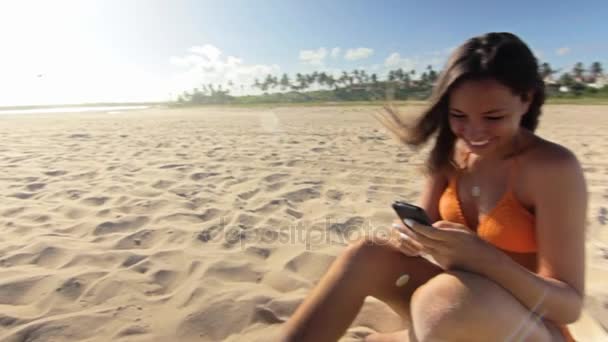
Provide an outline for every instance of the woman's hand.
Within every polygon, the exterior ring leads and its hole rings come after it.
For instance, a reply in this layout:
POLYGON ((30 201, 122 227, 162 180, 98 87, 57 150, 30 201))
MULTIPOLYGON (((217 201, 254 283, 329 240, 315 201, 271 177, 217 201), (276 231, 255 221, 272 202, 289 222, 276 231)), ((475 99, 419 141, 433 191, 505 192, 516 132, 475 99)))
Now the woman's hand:
POLYGON ((491 263, 495 260, 499 250, 480 238, 471 230, 463 225, 447 221, 439 221, 434 223, 433 226, 427 226, 410 220, 406 220, 406 224, 416 236, 416 240, 422 246, 421 251, 432 256, 444 270, 455 269, 466 270, 481 273, 483 268, 491 263))
POLYGON ((399 220, 395 220, 392 226, 393 229, 392 232, 391 240, 394 241, 394 245, 399 251, 408 256, 420 256, 420 253, 423 247, 420 243, 416 241, 416 234, 399 220))

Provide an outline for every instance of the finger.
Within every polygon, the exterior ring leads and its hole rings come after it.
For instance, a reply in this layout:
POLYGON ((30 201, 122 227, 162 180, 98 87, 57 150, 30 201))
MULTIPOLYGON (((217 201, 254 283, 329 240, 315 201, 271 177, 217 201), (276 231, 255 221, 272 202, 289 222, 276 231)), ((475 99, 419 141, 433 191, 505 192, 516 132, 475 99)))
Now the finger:
POLYGON ((397 247, 400 251, 406 255, 411 256, 416 256, 420 255, 420 251, 423 249, 422 245, 414 241, 406 235, 402 233, 397 233, 397 247))
POLYGON ((402 253, 406 255, 411 257, 420 256, 421 251, 407 247, 400 247, 399 250, 402 253))
POLYGON ((422 249, 422 245, 411 238, 405 234, 395 229, 394 228, 391 232, 390 240, 391 246, 399 251, 411 256, 418 253, 422 249))
POLYGON ((467 226, 457 223, 449 221, 447 221, 441 220, 443 221, 438 221, 432 224, 433 227, 446 230, 460 230, 471 231, 467 226))
POLYGON ((403 223, 395 222, 392 226, 394 229, 411 237, 415 239, 417 236, 418 235, 405 225, 403 223))
POLYGON ((421 243, 412 239, 408 236, 402 233, 399 233, 400 237, 400 246, 409 249, 413 251, 418 251, 422 250, 423 246, 421 243))
POLYGON ((408 244, 417 249, 421 249, 422 247, 421 243, 417 240, 418 236, 409 229, 402 225, 394 224, 393 226, 396 237, 400 242, 404 244, 408 244))
POLYGON ((443 231, 432 226, 428 226, 417 222, 415 220, 405 219, 404 222, 413 232, 417 234, 419 240, 422 242, 422 238, 421 235, 428 239, 440 241, 445 240, 445 235, 443 231))

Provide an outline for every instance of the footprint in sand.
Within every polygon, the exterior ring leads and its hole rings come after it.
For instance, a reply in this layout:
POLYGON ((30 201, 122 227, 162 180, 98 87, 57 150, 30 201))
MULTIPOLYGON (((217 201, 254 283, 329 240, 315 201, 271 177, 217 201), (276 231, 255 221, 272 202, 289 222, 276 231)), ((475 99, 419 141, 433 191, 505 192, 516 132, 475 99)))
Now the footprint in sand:
POLYGON ((156 222, 169 221, 177 221, 194 223, 198 223, 205 222, 211 220, 220 216, 222 212, 218 209, 214 208, 210 208, 206 210, 201 214, 187 213, 177 213, 160 217, 156 219, 156 222))
POLYGON ((33 192, 44 188, 45 186, 46 188, 46 183, 31 183, 26 186, 26 189, 31 192, 33 192))
POLYGON ((303 214, 301 212, 294 210, 290 208, 286 208, 285 212, 289 215, 297 219, 299 219, 303 217, 303 214))
POLYGON ((135 217, 128 217, 115 221, 107 221, 100 224, 93 230, 93 235, 101 235, 132 230, 137 229, 143 226, 149 222, 149 218, 145 216, 139 216, 135 217))
POLYGON ((320 197, 319 191, 311 187, 312 188, 305 188, 289 192, 283 195, 283 197, 291 202, 300 203, 320 197))
POLYGON ((83 290, 83 285, 79 279, 74 277, 70 278, 66 281, 59 287, 54 290, 63 296, 71 300, 75 300, 82 294, 83 290))
POLYGON ((89 197, 82 200, 81 203, 85 205, 92 206, 99 206, 104 205, 109 199, 110 201, 110 197, 102 196, 98 196, 100 197, 89 197))
POLYGON ((283 199, 275 199, 268 202, 262 206, 252 210, 253 212, 265 214, 269 214, 279 209, 283 206, 288 205, 287 200, 283 199))
POLYGON ((283 188, 286 184, 285 182, 275 182, 277 183, 273 183, 266 186, 265 189, 266 192, 272 192, 277 191, 283 188))
POLYGON ((152 187, 158 189, 166 189, 168 188, 175 183, 175 182, 167 180, 159 180, 153 184, 152 187))
POLYGON ((48 176, 54 176, 52 177, 65 175, 69 172, 62 170, 57 170, 53 171, 48 171, 43 173, 48 176))
POLYGON ((245 214, 240 214, 237 219, 240 228, 246 229, 254 227, 254 226, 263 219, 261 217, 245 214))
POLYGON ((72 134, 68 136, 68 138, 73 139, 90 139, 91 137, 91 135, 89 134, 72 134))
POLYGON ((342 198, 344 194, 341 191, 330 189, 325 194, 326 197, 332 200, 336 201, 340 201, 342 198))
POLYGON ((133 254, 135 255, 131 255, 125 259, 121 265, 121 266, 126 267, 130 267, 137 264, 141 261, 146 259, 147 257, 148 256, 133 254))
POLYGON ((334 223, 329 226, 328 230, 336 232, 343 235, 348 236, 352 232, 360 230, 363 226, 365 222, 364 218, 359 216, 355 216, 350 218, 343 223, 334 223))
POLYGON ((292 160, 286 163, 285 165, 289 167, 297 167, 306 166, 307 163, 305 161, 296 159, 297 160, 292 160))
POLYGON ((316 281, 324 274, 336 257, 331 255, 317 252, 304 251, 290 260, 285 264, 285 268, 298 274, 305 279, 312 281, 316 281))
POLYGON ((255 196, 260 190, 259 188, 257 189, 256 189, 244 192, 237 195, 240 199, 244 200, 248 200, 255 196))
POLYGON ((272 251, 270 248, 265 248, 254 246, 250 246, 245 249, 245 253, 248 254, 265 259, 266 259, 271 255, 272 251))
POLYGON ((266 307, 262 306, 255 306, 252 322, 259 322, 267 324, 276 324, 285 322, 287 319, 287 317, 280 317, 275 314, 272 310, 266 307))
POLYGON ((264 181, 273 183, 284 179, 290 176, 288 175, 290 174, 282 173, 276 173, 264 177, 263 180, 264 181))
POLYGON ((186 166, 189 166, 189 164, 167 164, 159 167, 161 169, 171 169, 178 168, 186 166))
POLYGON ((214 277, 222 280, 236 282, 259 282, 262 278, 264 273, 257 267, 253 264, 249 262, 245 262, 229 260, 220 260, 211 264, 205 273, 204 277, 214 277))
POLYGON ((127 236, 121 239, 115 244, 114 249, 146 249, 151 247, 156 239, 154 239, 158 236, 158 232, 155 230, 147 229, 143 229, 127 236))
POLYGON ((20 193, 16 193, 9 195, 8 196, 8 197, 12 197, 20 199, 28 199, 35 195, 34 193, 30 193, 18 192, 20 193))
POLYGON ((205 179, 209 177, 211 177, 219 175, 219 173, 215 172, 198 172, 200 173, 195 173, 190 176, 191 179, 197 181, 205 179))
POLYGON ((161 269, 150 273, 151 281, 149 281, 159 287, 153 290, 149 290, 144 293, 147 295, 160 295, 168 292, 175 287, 178 276, 178 272, 177 271, 161 269))
POLYGON ((203 230, 197 234, 196 239, 202 242, 206 243, 213 240, 219 239, 223 236, 221 234, 223 230, 224 226, 220 224, 218 225, 214 225, 210 227, 203 230))

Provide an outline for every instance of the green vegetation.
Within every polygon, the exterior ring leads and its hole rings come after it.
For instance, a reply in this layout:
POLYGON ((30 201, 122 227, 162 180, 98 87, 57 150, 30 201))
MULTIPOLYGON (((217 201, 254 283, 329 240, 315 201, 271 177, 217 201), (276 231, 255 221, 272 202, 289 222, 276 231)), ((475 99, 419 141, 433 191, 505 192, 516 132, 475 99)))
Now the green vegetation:
MULTIPOLYGON (((244 90, 245 85, 234 85, 230 80, 227 86, 208 84, 179 95, 176 101, 169 105, 177 107, 216 104, 246 105, 267 104, 307 104, 322 105, 343 103, 348 104, 380 104, 389 101, 424 101, 428 99, 439 74, 429 65, 424 72, 418 76, 414 70, 406 71, 399 69, 389 71, 386 78, 382 81, 376 73, 369 74, 364 70, 354 70, 349 73, 344 71, 338 76, 316 71, 310 74, 297 73, 292 79, 287 73, 280 76, 268 75, 261 81, 256 79, 252 87, 261 90, 261 95, 230 96, 230 90, 239 87, 244 90)), ((549 63, 542 63, 539 70, 545 81, 549 103, 598 104, 608 103, 608 78, 604 74, 601 62, 593 62, 587 71, 582 63, 577 63, 570 72, 564 72, 556 79, 557 70, 553 70, 549 63)))

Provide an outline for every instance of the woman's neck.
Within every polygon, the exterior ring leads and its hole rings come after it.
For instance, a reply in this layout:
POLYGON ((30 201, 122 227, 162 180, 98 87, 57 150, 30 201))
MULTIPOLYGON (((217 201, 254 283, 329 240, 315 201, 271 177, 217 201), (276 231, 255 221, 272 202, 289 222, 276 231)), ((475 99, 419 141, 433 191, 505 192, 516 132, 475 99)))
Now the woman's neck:
POLYGON ((477 169, 475 170, 493 169, 502 164, 502 162, 521 153, 521 152, 528 143, 524 142, 529 140, 525 131, 521 130, 508 142, 489 155, 478 155, 468 152, 469 154, 466 167, 470 170, 477 169), (475 156, 472 159, 471 156, 475 156))

